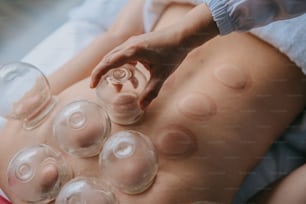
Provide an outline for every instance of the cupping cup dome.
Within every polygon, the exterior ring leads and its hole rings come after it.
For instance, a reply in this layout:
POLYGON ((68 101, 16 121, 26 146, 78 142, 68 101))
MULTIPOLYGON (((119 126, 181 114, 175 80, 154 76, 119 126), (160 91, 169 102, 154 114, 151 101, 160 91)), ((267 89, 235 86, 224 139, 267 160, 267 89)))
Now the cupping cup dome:
POLYGON ((109 118, 106 112, 102 107, 95 103, 85 100, 78 100, 80 101, 75 101, 64 106, 56 115, 53 122, 53 134, 56 138, 59 145, 63 150, 69 153, 79 157, 89 157, 93 156, 98 155, 102 148, 105 141, 109 135, 111 127, 111 123, 109 118))
POLYGON ((159 165, 157 153, 154 146, 149 138, 145 135, 139 132, 132 130, 128 130, 124 131, 121 131, 114 134, 107 140, 99 156, 99 163, 103 177, 109 181, 110 183, 121 191, 128 194, 136 194, 146 191, 152 184, 157 174, 159 165))
POLYGON ((6 118, 20 120, 24 121, 24 126, 26 129, 30 129, 34 128, 39 125, 42 120, 46 117, 56 104, 54 97, 52 97, 49 84, 47 79, 44 75, 39 69, 34 66, 30 64, 19 62, 13 63, 5 64, 0 67, 0 91, 1 95, 0 106, 0 115, 6 118))
POLYGON ((111 120, 115 123, 122 125, 129 125, 135 123, 140 119, 144 112, 139 106, 137 101, 140 93, 142 92, 147 82, 147 79, 141 70, 134 66, 130 64, 126 64, 121 67, 110 70, 100 81, 96 89, 97 96, 100 98, 103 104, 106 108, 111 120))
POLYGON ((114 194, 106 183, 97 178, 85 177, 76 177, 64 185, 56 199, 55 204, 119 204, 114 194))
POLYGON ((49 146, 45 145, 33 145, 25 148, 19 151, 11 160, 9 164, 7 172, 8 176, 8 184, 10 189, 17 197, 26 202, 35 203, 48 203, 55 199, 60 190, 62 186, 72 178, 72 171, 70 167, 66 162, 60 153, 56 151, 49 146))

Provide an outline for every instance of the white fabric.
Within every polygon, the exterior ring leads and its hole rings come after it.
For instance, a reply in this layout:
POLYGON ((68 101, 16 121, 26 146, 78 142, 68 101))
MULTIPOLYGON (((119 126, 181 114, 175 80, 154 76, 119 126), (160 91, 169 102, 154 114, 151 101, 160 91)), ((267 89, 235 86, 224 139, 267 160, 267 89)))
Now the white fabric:
POLYGON ((293 18, 306 12, 306 4, 305 0, 205 0, 209 7, 222 35, 227 34, 233 31, 247 31, 253 28, 266 25, 272 22, 277 20, 293 18))
MULTIPOLYGON (((302 68, 303 71, 306 75, 306 58, 304 53, 306 53, 306 46, 302 46, 306 43, 306 36, 305 34, 306 28, 305 24, 306 20, 306 14, 299 17, 288 20, 285 20, 272 23, 270 25, 255 29, 252 30, 252 33, 267 42, 274 46, 289 57, 295 63, 302 68)), ((215 2, 215 0, 147 0, 145 4, 144 13, 144 23, 145 31, 148 32, 153 29, 155 24, 158 20, 169 3, 174 2, 180 2, 189 3, 195 5, 200 4, 207 1, 215 2)), ((243 2, 254 2, 252 1, 239 0, 239 5, 243 2)), ((300 4, 305 5, 299 0, 295 0, 300 4)), ((223 21, 227 21, 225 17, 223 17, 223 21)), ((236 0, 232 0, 231 3, 236 2, 236 0)), ((217 8, 212 8, 219 12, 217 8)), ((298 12, 302 11, 298 10, 292 13, 298 12)), ((282 15, 285 16, 286 12, 282 15)), ((210 6, 213 6, 212 2, 210 6)), ((238 7, 237 5, 232 7, 238 7)), ((223 0, 219 2, 223 2, 223 0)), ((280 3, 279 1, 276 2, 280 3)))
POLYGON ((147 0, 144 13, 145 31, 151 31, 157 20, 169 3, 176 2, 189 3, 195 5, 203 3, 207 4, 218 27, 221 35, 225 35, 234 31, 247 31, 253 28, 266 25, 274 21, 292 18, 301 15, 306 12, 306 4, 305 0, 147 0))
POLYGON ((271 24, 261 28, 254 29, 250 32, 277 48, 283 53, 285 54, 302 69, 305 75, 306 73, 306 34, 305 36, 306 30, 306 14, 293 19, 292 19, 275 22, 271 24))

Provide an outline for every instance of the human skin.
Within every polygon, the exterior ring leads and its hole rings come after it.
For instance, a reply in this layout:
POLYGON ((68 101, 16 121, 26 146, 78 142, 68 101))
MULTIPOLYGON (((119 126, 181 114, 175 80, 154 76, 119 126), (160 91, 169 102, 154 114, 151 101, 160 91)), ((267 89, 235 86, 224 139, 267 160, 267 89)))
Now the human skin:
MULTIPOLYGON (((222 203, 230 203, 238 189, 243 179, 262 157, 268 149, 270 145, 283 131, 303 108, 306 102, 305 77, 298 68, 283 55, 267 44, 248 34, 233 34, 226 37, 218 37, 192 51, 176 71, 166 82, 162 88, 159 97, 147 108, 142 120, 137 124, 129 126, 120 126, 112 123, 112 132, 129 129, 137 130, 147 135, 156 147, 160 160, 160 169, 152 186, 142 194, 131 196, 115 191, 120 203, 135 204, 157 204, 190 204, 197 201, 208 201, 222 203)), ((86 78, 59 92, 58 96, 59 102, 53 111, 40 127, 32 130, 24 130, 20 121, 9 120, 1 133, 0 154, 1 159, 0 168, 0 186, 15 204, 23 203, 16 198, 8 188, 6 170, 9 160, 22 148, 34 144, 45 143, 59 150, 51 130, 53 117, 65 105, 76 100, 85 99, 93 102, 100 103, 93 89, 89 89, 90 78, 86 78)), ((62 153, 72 167, 75 176, 100 176, 104 174, 99 170, 97 157, 83 159, 62 153)), ((155 29, 159 29, 178 19, 191 8, 191 6, 172 4, 165 12, 155 29)), ((74 66, 75 70, 83 70, 87 63, 74 66)), ((56 83, 56 78, 50 78, 51 86, 56 83)), ((81 54, 77 60, 82 61, 81 54)))
POLYGON ((149 32, 142 35, 137 35, 130 38, 118 46, 112 49, 101 61, 94 69, 91 76, 91 87, 94 88, 98 83, 101 77, 109 70, 130 62, 139 61, 143 63, 151 73, 151 77, 146 87, 140 95, 138 102, 141 108, 144 109, 157 97, 160 89, 167 78, 178 68, 180 64, 191 50, 205 43, 220 33, 215 20, 220 24, 226 27, 225 23, 229 20, 234 28, 234 29, 247 31, 255 27, 265 25, 273 21, 278 20, 295 17, 302 14, 304 9, 302 3, 299 10, 296 5, 288 3, 271 1, 265 3, 261 3, 257 1, 237 1, 229 3, 229 10, 232 6, 237 8, 229 12, 229 19, 224 16, 220 15, 224 8, 220 7, 212 14, 205 2, 196 6, 175 24, 170 25, 163 29, 155 32, 149 32), (270 10, 269 16, 264 14, 261 16, 261 10, 270 10), (282 12, 288 9, 293 9, 293 12, 282 12), (240 25, 245 23, 249 21, 249 25, 240 25))
POLYGON ((160 89, 165 81, 180 65, 190 51, 206 42, 219 34, 217 26, 207 5, 203 3, 196 6, 192 9, 182 18, 175 23, 169 24, 161 29, 146 33, 142 35, 136 35, 131 37, 127 40, 107 53, 98 65, 96 66, 91 75, 91 79, 90 87, 95 88, 101 77, 108 71, 121 65, 135 61, 141 62, 150 72, 151 77, 145 88, 140 94, 138 102, 141 108, 144 109, 150 104, 152 100, 158 96, 160 89))

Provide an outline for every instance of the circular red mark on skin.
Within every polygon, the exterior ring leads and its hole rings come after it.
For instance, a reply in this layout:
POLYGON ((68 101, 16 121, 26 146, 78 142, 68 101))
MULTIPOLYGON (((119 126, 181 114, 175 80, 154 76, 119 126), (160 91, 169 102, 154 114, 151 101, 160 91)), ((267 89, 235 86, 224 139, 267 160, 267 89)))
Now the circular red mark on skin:
POLYGON ((180 157, 188 155, 193 152, 196 148, 196 140, 192 132, 188 129, 182 126, 178 125, 171 125, 165 127, 161 129, 156 142, 156 146, 160 153, 161 153, 167 156, 177 158, 175 157, 180 157))
POLYGON ((215 76, 217 79, 219 81, 224 85, 227 87, 234 89, 243 89, 246 87, 249 80, 248 74, 244 71, 246 70, 239 69, 234 66, 229 65, 225 65, 218 67, 214 72, 215 76))
POLYGON ((216 114, 217 108, 217 106, 213 100, 213 99, 206 95, 202 93, 192 93, 178 101, 177 106, 178 109, 184 116, 194 120, 205 120, 216 114))

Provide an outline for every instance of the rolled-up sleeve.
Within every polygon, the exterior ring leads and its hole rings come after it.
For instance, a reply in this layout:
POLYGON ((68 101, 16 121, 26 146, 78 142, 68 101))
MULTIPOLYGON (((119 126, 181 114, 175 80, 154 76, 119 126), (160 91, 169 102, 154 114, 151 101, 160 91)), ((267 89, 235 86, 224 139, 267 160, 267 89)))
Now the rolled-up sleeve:
POLYGON ((274 21, 279 20, 292 18, 300 15, 306 12, 306 0, 205 0, 205 2, 211 10, 213 17, 219 29, 220 34, 223 35, 227 34, 233 31, 247 31, 253 28, 266 25, 274 21))

